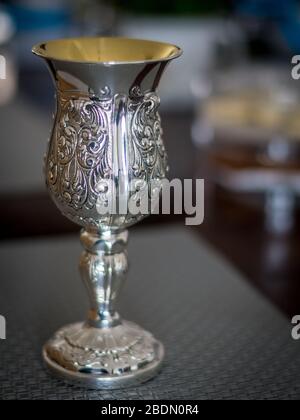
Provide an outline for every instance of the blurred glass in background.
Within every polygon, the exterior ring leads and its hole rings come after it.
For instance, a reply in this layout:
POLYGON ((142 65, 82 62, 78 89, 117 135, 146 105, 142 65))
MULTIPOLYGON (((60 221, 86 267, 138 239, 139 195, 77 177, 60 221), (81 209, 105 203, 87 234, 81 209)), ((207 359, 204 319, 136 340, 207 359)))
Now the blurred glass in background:
POLYGON ((208 159, 211 163, 213 180, 222 187, 241 195, 248 194, 261 195, 265 199, 261 201, 266 213, 266 228, 273 233, 287 233, 294 225, 294 213, 297 197, 300 192, 300 93, 299 84, 291 77, 291 56, 300 50, 299 1, 278 2, 271 0, 233 1, 235 20, 243 35, 235 43, 218 45, 214 67, 208 74, 202 73, 193 81, 193 92, 198 99, 196 110, 196 119, 192 130, 194 142, 203 152, 203 148, 207 149, 208 159))

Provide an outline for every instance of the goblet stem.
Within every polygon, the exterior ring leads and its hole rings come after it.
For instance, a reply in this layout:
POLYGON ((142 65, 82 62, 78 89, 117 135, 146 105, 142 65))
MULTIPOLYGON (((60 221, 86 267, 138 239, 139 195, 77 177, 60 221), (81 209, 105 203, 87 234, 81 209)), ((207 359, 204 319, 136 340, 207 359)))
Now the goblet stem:
POLYGON ((85 249, 80 259, 80 271, 88 292, 90 303, 89 317, 87 322, 69 325, 58 331, 55 335, 45 346, 43 351, 44 359, 50 369, 57 375, 65 380, 92 388, 120 388, 141 383, 151 378, 159 371, 164 355, 163 345, 152 336, 152 335, 135 324, 121 319, 115 309, 115 302, 128 270, 127 254, 126 249, 128 237, 127 230, 118 231, 108 230, 101 232, 94 230, 83 230, 81 234, 81 241, 85 249))
POLYGON ((90 301, 90 308, 88 320, 89 325, 96 328, 109 328, 120 324, 120 318, 115 309, 115 303, 126 276, 128 269, 127 253, 126 249, 128 238, 128 231, 126 230, 115 232, 109 230, 102 232, 83 230, 81 234, 81 242, 85 250, 82 254, 80 260, 80 270, 82 278, 87 289, 90 301))

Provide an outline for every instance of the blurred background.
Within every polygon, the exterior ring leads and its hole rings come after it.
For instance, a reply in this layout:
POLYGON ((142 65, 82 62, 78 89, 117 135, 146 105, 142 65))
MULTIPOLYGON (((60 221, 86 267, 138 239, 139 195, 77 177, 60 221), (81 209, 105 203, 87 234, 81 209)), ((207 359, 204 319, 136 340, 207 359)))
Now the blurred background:
MULTIPOLYGON (((300 52, 300 1, 296 0, 211 0, 207 1, 193 0, 129 0, 7 0, 0 2, 0 54, 6 61, 6 78, 0 77, 0 119, 1 135, 0 172, 0 215, 2 240, 20 240, 25 237, 63 234, 79 230, 57 211, 45 190, 42 169, 47 137, 52 124, 51 117, 54 110, 54 89, 45 64, 31 54, 31 45, 53 38, 88 35, 116 35, 157 40, 177 44, 184 49, 184 56, 170 67, 163 80, 160 91, 162 102, 161 112, 172 178, 206 178, 206 217, 203 225, 192 228, 195 234, 205 239, 227 258, 260 290, 288 316, 298 313, 300 304, 300 219, 299 204, 300 182, 300 82, 292 78, 292 57, 300 52)), ((148 229, 157 224, 184 224, 184 216, 153 216, 135 228, 148 229)))

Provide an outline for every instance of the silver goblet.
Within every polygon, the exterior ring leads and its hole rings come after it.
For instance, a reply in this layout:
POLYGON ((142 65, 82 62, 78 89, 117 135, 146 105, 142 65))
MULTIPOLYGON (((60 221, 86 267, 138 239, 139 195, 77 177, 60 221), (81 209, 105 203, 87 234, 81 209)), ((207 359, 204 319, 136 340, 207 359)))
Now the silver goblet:
POLYGON ((63 379, 92 388, 117 388, 143 382, 154 376, 159 370, 164 354, 163 346, 152 335, 133 323, 122 320, 115 309, 115 302, 126 275, 128 267, 126 250, 128 235, 127 228, 142 219, 146 214, 132 214, 124 204, 138 196, 138 180, 147 184, 164 179, 168 169, 158 109, 160 103, 156 90, 166 66, 172 59, 180 56, 181 51, 178 47, 163 43, 121 38, 78 38, 51 41, 35 46, 33 52, 46 60, 55 82, 57 101, 57 110, 46 159, 46 177, 48 189, 56 205, 65 216, 82 227, 81 240, 84 250, 80 260, 80 271, 90 299, 90 309, 87 321, 63 327, 44 347, 43 356, 48 367, 63 379), (121 204, 127 211, 100 212, 98 207, 105 206, 112 198, 116 201, 118 210, 121 204))

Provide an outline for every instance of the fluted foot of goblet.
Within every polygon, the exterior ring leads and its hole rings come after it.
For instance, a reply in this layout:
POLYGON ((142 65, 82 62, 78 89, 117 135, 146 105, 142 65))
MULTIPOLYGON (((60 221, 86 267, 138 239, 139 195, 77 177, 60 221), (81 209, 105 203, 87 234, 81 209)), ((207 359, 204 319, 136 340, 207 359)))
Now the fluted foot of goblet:
POLYGON ((164 356, 163 345, 150 334, 135 324, 127 321, 122 321, 117 325, 110 328, 95 328, 86 323, 72 324, 61 329, 56 334, 45 346, 43 350, 43 357, 48 367, 62 379, 72 383, 90 388, 103 389, 113 389, 137 385, 150 379, 158 373, 164 356))

